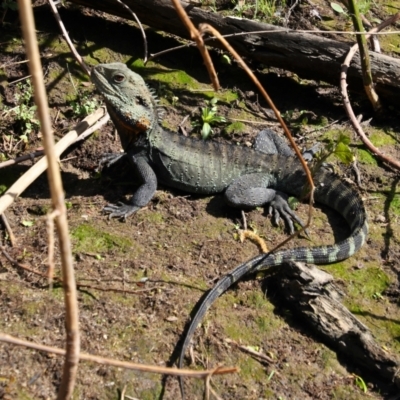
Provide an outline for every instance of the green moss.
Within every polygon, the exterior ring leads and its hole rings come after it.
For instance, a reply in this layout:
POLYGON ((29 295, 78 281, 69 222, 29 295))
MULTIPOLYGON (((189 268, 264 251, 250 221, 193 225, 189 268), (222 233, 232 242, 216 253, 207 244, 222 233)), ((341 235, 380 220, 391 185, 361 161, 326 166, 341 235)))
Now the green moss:
POLYGON ((229 104, 233 102, 238 99, 238 96, 236 92, 226 90, 221 92, 207 91, 202 93, 203 95, 209 99, 216 98, 218 99, 218 103, 225 103, 229 104))
POLYGON ((161 385, 155 383, 155 387, 151 389, 147 389, 140 392, 140 398, 144 400, 152 400, 159 397, 161 393, 161 385))
POLYGON ((260 382, 266 379, 267 377, 264 367, 261 363, 247 356, 241 356, 239 362, 240 374, 240 378, 244 380, 252 381, 256 381, 260 382))
POLYGON ((343 134, 351 137, 351 131, 346 129, 333 129, 325 132, 324 136, 323 134, 323 139, 325 140, 329 140, 333 141, 337 140, 338 137, 343 134))
POLYGON ((248 295, 246 299, 246 304, 247 304, 254 309, 260 310, 266 308, 267 300, 265 297, 264 293, 261 291, 251 291, 248 295))
POLYGON ((377 147, 381 147, 385 145, 392 145, 396 144, 396 142, 395 138, 381 130, 377 131, 374 131, 369 137, 371 142, 377 147))
POLYGON ((167 70, 155 73, 151 75, 151 78, 158 81, 163 83, 168 84, 174 87, 179 86, 183 86, 187 88, 194 88, 199 86, 199 83, 184 71, 172 70, 167 70))
POLYGON ((377 161, 375 157, 367 150, 361 149, 357 149, 357 158, 360 163, 365 164, 373 165, 377 165, 377 161))
MULTIPOLYGON (((379 38, 380 45, 384 53, 384 54, 392 52, 396 52, 398 55, 400 52, 400 37, 397 35, 381 35, 379 38)), ((386 7, 387 12, 382 10, 382 12, 386 12, 388 14, 393 14, 395 9, 398 9, 399 5, 399 4, 398 0, 397 2, 390 2, 393 4, 392 7, 386 7)))
POLYGON ((134 244, 129 238, 116 235, 112 235, 96 228, 96 227, 85 223, 79 226, 72 231, 71 235, 74 240, 74 252, 83 252, 100 253, 109 251, 114 248, 120 248, 123 252, 133 248, 134 244))
POLYGON ((32 397, 22 389, 18 390, 17 398, 21 400, 34 400, 34 397, 32 397))
POLYGON ((128 68, 129 67, 133 69, 138 69, 145 68, 144 62, 143 59, 137 58, 132 64, 128 64, 128 68))
POLYGON ((375 261, 365 262, 361 269, 353 269, 354 262, 350 259, 343 262, 329 266, 324 267, 336 277, 346 282, 346 295, 343 300, 344 305, 359 319, 373 330, 375 338, 381 345, 385 345, 390 348, 392 352, 400 351, 400 343, 392 338, 400 336, 400 323, 388 315, 387 301, 383 293, 390 284, 390 279, 381 268, 377 267, 375 261), (380 327, 379 331, 375 328, 378 323, 380 327))
POLYGON ((228 134, 235 133, 240 133, 244 131, 245 130, 245 126, 244 123, 240 122, 236 121, 238 122, 234 122, 227 126, 224 130, 224 132, 228 134))
POLYGON ((331 394, 333 396, 330 398, 337 400, 364 400, 367 396, 358 389, 356 388, 350 389, 348 384, 342 385, 344 384, 337 384, 331 394))
POLYGON ((163 213, 157 212, 148 212, 150 213, 146 213, 146 217, 145 219, 149 222, 155 224, 163 223, 164 222, 164 218, 162 214, 163 213))
POLYGON ((372 300, 374 295, 382 292, 388 287, 390 280, 388 276, 373 262, 364 264, 363 268, 357 269, 353 268, 354 261, 350 259, 343 262, 324 267, 333 274, 336 278, 340 278, 347 282, 348 282, 347 292, 350 297, 360 299, 360 295, 363 300, 370 299, 372 300))
POLYGON ((394 214, 398 216, 400 215, 400 196, 399 194, 395 194, 391 202, 390 203, 390 210, 393 211, 394 214))

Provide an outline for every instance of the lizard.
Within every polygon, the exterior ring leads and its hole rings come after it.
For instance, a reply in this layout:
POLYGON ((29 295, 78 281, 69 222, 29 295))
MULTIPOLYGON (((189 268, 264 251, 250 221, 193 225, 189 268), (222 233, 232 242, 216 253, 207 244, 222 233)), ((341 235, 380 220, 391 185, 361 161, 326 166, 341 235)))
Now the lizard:
MULTIPOLYGON (((107 205, 104 209, 112 217, 126 218, 147 204, 155 193, 157 182, 192 193, 205 194, 224 193, 225 199, 230 206, 246 209, 269 205, 273 207, 276 220, 281 214, 293 232, 293 219, 302 225, 301 221, 290 209, 286 200, 288 194, 301 198, 306 181, 305 173, 299 161, 283 140, 269 131, 263 131, 257 136, 255 148, 195 139, 164 129, 160 123, 160 113, 157 99, 142 77, 120 62, 93 66, 91 79, 104 99, 111 118, 116 127, 124 150, 142 183, 132 197, 130 204, 107 205)), ((327 205, 343 216, 351 229, 346 239, 334 244, 311 247, 297 247, 259 255, 238 266, 220 279, 202 300, 188 327, 181 350, 178 366, 182 368, 185 351, 196 328, 207 311, 220 295, 245 275, 289 261, 298 261, 317 264, 326 264, 341 261, 351 256, 365 243, 368 232, 367 214, 361 197, 356 189, 327 168, 320 168, 313 176, 315 186, 314 201, 327 205)))

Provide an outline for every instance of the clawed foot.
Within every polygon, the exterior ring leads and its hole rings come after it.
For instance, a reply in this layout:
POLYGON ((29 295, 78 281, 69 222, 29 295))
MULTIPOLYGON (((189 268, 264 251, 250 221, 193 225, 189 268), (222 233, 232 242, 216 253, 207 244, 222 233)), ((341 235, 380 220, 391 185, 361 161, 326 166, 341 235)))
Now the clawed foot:
POLYGON ((126 153, 105 153, 99 161, 97 169, 97 171, 100 171, 105 165, 105 167, 109 167, 113 164, 120 160, 122 158, 126 156, 126 153))
MULTIPOLYGON (((270 202, 268 211, 268 215, 272 215, 273 221, 274 224, 278 225, 281 217, 282 217, 289 229, 289 233, 292 235, 295 231, 293 221, 297 222, 303 229, 305 226, 301 219, 294 213, 289 206, 288 201, 288 196, 284 193, 280 192, 276 192, 276 195, 273 201, 270 202)), ((309 232, 305 231, 307 237, 309 232)))
POLYGON ((110 215, 108 217, 109 219, 114 218, 119 218, 123 220, 124 221, 131 215, 137 211, 140 207, 125 204, 121 202, 116 203, 118 204, 109 204, 103 208, 103 212, 110 215))

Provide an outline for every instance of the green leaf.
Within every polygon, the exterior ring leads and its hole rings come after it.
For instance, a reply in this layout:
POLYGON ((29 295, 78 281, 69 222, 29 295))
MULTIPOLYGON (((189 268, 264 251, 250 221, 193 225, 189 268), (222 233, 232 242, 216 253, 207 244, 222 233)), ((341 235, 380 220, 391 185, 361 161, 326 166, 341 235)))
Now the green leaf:
POLYGON ((209 123, 205 122, 203 125, 201 132, 202 137, 204 140, 208 138, 211 132, 211 127, 209 123))
POLYGON ((336 147, 334 154, 336 155, 339 160, 346 164, 349 164, 354 161, 354 156, 350 149, 348 145, 343 143, 344 142, 339 142, 336 147))
POLYGON ((28 221, 24 220, 21 222, 23 226, 28 227, 29 227, 33 226, 34 222, 32 221, 28 221))
POLYGON ((346 145, 349 145, 351 140, 349 136, 345 134, 341 133, 340 134, 338 140, 337 138, 337 143, 342 143, 346 145))
POLYGON ((224 64, 231 65, 231 60, 229 56, 225 54, 221 56, 221 62, 224 64))
POLYGON ((354 375, 355 379, 355 382, 358 387, 365 393, 369 392, 367 386, 365 382, 360 376, 356 375, 354 375))
POLYGON ((344 9, 343 9, 341 5, 337 4, 338 3, 331 2, 330 4, 333 10, 337 12, 338 13, 344 13, 342 14, 346 13, 344 9))
POLYGON ((299 204, 300 204, 299 200, 295 197, 289 197, 288 202, 289 207, 293 210, 296 210, 299 204))

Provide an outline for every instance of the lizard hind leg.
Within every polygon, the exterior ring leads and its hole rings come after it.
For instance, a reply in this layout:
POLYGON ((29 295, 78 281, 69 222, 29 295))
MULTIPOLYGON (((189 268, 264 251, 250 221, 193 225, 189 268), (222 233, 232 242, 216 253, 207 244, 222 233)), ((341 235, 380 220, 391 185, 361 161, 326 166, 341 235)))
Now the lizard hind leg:
POLYGON ((288 196, 284 193, 268 187, 268 178, 266 174, 254 173, 243 175, 230 184, 226 190, 224 196, 227 204, 233 207, 242 209, 252 209, 258 207, 263 207, 269 204, 268 213, 273 216, 273 222, 278 225, 281 217, 284 220, 289 230, 290 234, 294 233, 294 225, 293 221, 297 222, 300 226, 305 227, 300 218, 290 209, 288 202, 288 196))
MULTIPOLYGON (((294 151, 289 146, 286 140, 273 131, 269 129, 265 129, 260 131, 256 137, 254 144, 254 150, 266 154, 278 154, 290 157, 295 155, 294 151)), ((302 156, 307 162, 311 161, 316 154, 320 149, 321 146, 317 143, 317 144, 310 148, 303 151, 302 156)))
POLYGON ((254 145, 254 149, 259 152, 266 154, 278 154, 290 157, 294 155, 293 150, 289 146, 286 141, 273 131, 269 129, 264 129, 258 133, 255 139, 254 145))

